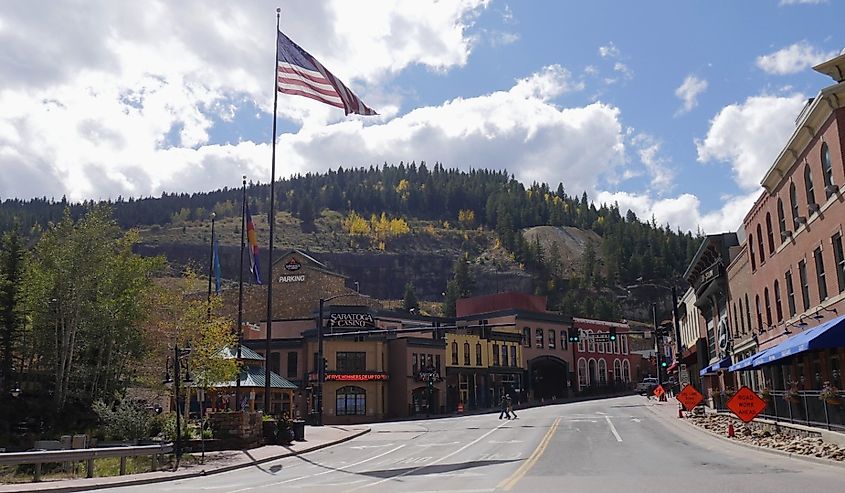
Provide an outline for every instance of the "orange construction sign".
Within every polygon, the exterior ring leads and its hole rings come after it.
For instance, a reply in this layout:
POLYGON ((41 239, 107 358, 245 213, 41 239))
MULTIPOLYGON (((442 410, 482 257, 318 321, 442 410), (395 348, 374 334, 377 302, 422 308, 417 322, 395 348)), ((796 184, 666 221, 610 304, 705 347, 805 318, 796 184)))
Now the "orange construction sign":
POLYGON ((680 393, 676 397, 678 400, 687 411, 690 411, 700 404, 703 399, 703 395, 699 392, 691 385, 686 385, 680 393))
POLYGON ((742 386, 737 392, 725 405, 740 419, 746 423, 751 421, 761 412, 766 408, 766 402, 762 399, 754 392, 746 386, 742 386))
POLYGON ((653 393, 654 395, 657 399, 661 399, 664 394, 665 394, 665 389, 661 386, 663 385, 659 385, 654 389, 653 393))

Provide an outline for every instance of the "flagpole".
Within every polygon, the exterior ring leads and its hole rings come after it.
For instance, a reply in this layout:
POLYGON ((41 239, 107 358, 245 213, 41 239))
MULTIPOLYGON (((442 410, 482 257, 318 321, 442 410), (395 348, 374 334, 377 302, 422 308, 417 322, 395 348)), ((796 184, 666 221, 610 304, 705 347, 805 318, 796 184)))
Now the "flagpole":
POLYGON ((239 283, 239 288, 238 311, 236 332, 237 334, 237 346, 236 361, 237 369, 235 399, 235 410, 241 410, 240 404, 241 400, 241 396, 240 371, 243 317, 243 282, 245 235, 246 197, 246 177, 244 174, 242 186, 243 190, 242 209, 241 235, 240 256, 239 283))
POLYGON ((210 303, 212 288, 212 279, 214 264, 214 247, 215 225, 216 214, 212 211, 211 216, 211 234, 210 245, 209 267, 208 276, 207 299, 207 317, 209 321, 211 317, 211 307, 210 303))
POLYGON ((263 410, 265 415, 270 415, 270 355, 271 329, 273 317, 272 302, 273 272, 273 254, 275 211, 274 205, 276 173, 276 139, 278 88, 278 35, 280 27, 280 8, 277 8, 276 54, 274 62, 274 101, 273 108, 272 141, 271 176, 270 189, 269 212, 268 216, 269 224, 269 253, 267 291, 267 308, 265 342, 265 377, 263 410))

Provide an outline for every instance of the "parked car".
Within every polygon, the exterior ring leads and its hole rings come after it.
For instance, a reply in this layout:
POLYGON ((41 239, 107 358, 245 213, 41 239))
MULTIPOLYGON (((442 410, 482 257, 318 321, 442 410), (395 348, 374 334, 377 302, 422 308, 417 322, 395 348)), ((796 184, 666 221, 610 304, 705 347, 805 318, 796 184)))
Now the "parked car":
POLYGON ((658 383, 657 378, 653 377, 645 377, 641 382, 637 384, 636 389, 638 393, 647 395, 651 393, 657 387, 658 383))

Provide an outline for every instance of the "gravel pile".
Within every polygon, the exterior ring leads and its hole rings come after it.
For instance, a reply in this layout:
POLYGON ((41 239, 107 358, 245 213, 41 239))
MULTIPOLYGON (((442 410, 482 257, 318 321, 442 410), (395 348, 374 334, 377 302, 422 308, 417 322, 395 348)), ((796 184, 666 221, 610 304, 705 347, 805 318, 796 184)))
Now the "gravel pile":
POLYGON ((831 443, 827 443, 818 437, 801 437, 775 431, 766 426, 755 423, 744 424, 740 421, 728 416, 712 414, 702 416, 694 416, 690 415, 688 420, 692 423, 722 436, 727 436, 728 423, 733 423, 735 430, 735 440, 741 441, 763 447, 776 449, 795 454, 811 456, 837 461, 845 462, 845 448, 831 443))

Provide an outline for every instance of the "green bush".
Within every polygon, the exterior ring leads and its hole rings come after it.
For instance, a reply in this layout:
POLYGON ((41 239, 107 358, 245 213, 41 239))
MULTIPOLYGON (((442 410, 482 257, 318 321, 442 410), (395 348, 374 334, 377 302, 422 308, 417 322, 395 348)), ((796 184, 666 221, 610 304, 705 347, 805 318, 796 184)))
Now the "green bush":
POLYGON ((116 404, 111 405, 99 400, 94 402, 92 408, 99 417, 102 432, 111 440, 136 440, 149 437, 152 423, 152 415, 145 407, 133 401, 126 399, 121 399, 116 404))

